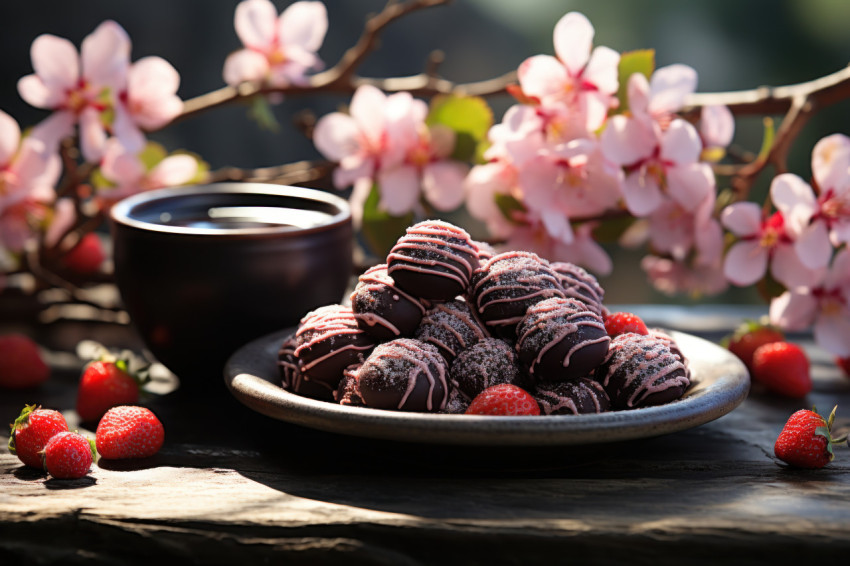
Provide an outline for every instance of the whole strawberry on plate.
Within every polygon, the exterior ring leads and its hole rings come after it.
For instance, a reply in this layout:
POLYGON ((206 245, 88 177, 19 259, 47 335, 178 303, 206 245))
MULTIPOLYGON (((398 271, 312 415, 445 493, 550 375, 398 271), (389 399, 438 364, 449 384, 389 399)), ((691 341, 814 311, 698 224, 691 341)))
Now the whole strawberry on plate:
POLYGON ((52 437, 48 442, 43 451, 44 468, 53 477, 59 479, 75 479, 83 477, 88 474, 96 454, 92 441, 75 432, 60 432, 52 437))
POLYGON ((146 380, 145 372, 131 373, 128 369, 128 363, 124 360, 99 360, 90 363, 85 367, 80 380, 76 403, 76 409, 82 422, 94 422, 100 419, 108 409, 120 405, 135 405, 139 403, 141 386, 146 380))
POLYGON ((634 333, 647 336, 649 332, 643 320, 635 314, 627 312, 607 313, 604 318, 604 323, 606 331, 611 338, 627 333, 634 333))
POLYGON ((36 343, 26 336, 19 334, 7 334, 0 336, 0 388, 19 389, 34 387, 46 381, 50 374, 50 369, 42 358, 36 343))
POLYGON ((33 468, 42 469, 43 465, 41 453, 51 438, 55 435, 69 430, 66 420, 58 411, 43 408, 32 405, 26 405, 11 427, 11 433, 8 445, 11 453, 15 454, 26 465, 33 468))
POLYGON ((834 456, 832 445, 843 440, 831 437, 831 432, 837 406, 832 411, 827 420, 814 410, 799 410, 792 414, 784 426, 775 443, 774 452, 776 457, 793 467, 813 469, 821 468, 833 460, 834 456))
POLYGON ((751 375, 753 381, 760 383, 769 390, 780 395, 793 398, 802 398, 810 392, 813 384, 810 374, 810 362, 804 350, 796 344, 788 342, 780 341, 766 344, 756 349, 753 356, 751 375))
POLYGON ((748 320, 739 326, 732 335, 723 340, 722 344, 740 359, 751 373, 752 371, 753 354, 759 347, 766 344, 785 340, 784 332, 764 321, 748 320))
POLYGON ((96 432, 96 448, 101 457, 105 459, 130 459, 151 457, 159 451, 164 442, 164 427, 154 413, 147 408, 135 406, 120 406, 109 409, 99 422, 96 432))
POLYGON ((466 411, 467 415, 488 415, 507 416, 540 415, 540 409, 538 404, 530 394, 520 387, 510 384, 499 384, 487 388, 473 399, 466 411))

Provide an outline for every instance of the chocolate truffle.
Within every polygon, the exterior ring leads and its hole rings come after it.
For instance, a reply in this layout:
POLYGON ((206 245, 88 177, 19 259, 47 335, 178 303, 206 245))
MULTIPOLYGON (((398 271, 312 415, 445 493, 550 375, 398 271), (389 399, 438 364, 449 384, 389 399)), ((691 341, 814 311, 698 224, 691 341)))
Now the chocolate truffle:
POLYGON ((326 401, 333 400, 333 391, 325 382, 316 382, 306 379, 300 368, 300 360, 295 356, 296 340, 294 333, 285 339, 278 352, 278 367, 284 389, 300 395, 326 401))
POLYGON ((388 274, 386 265, 382 264, 370 268, 361 275, 351 298, 352 310, 359 326, 362 330, 380 340, 388 340, 404 336, 411 336, 418 326, 426 310, 419 300, 399 288, 388 274))
POLYGON ((470 401, 487 388, 494 385, 506 383, 523 387, 528 385, 527 380, 520 369, 516 353, 511 345, 504 341, 496 338, 485 338, 460 353, 451 365, 450 376, 453 385, 458 389, 460 394, 470 401))
POLYGON ((564 381, 586 376, 602 362, 608 350, 610 340, 600 315, 589 309, 585 303, 576 299, 555 297, 540 302, 530 307, 517 329, 518 338, 516 346, 521 361, 527 365, 529 373, 538 380, 549 381, 564 381))
POLYGON ((584 378, 557 383, 540 383, 532 395, 540 406, 541 414, 550 415, 587 414, 607 412, 610 408, 610 401, 608 396, 601 384, 591 379, 584 378))
POLYGON ((297 347, 294 354, 300 361, 302 372, 308 380, 326 384, 332 391, 336 389, 342 377, 343 370, 349 365, 363 361, 369 355, 375 344, 375 340, 360 329, 351 309, 340 305, 328 305, 317 309, 304 316, 296 333, 297 347))
POLYGON ((349 366, 343 370, 343 375, 338 387, 333 396, 334 400, 341 405, 356 406, 364 406, 364 404, 359 389, 359 370, 362 364, 358 363, 349 366))
POLYGON ((566 262, 552 262, 551 267, 556 273, 562 288, 566 297, 576 298, 583 301, 593 310, 599 314, 602 314, 604 290, 599 284, 596 278, 580 266, 566 262))
POLYGON ((679 357, 673 353, 663 340, 647 335, 640 335, 633 333, 626 333, 613 338, 607 357, 595 373, 595 379, 601 383, 610 397, 613 408, 620 410, 664 404, 681 397, 689 385, 686 369, 679 357))
POLYGON ((472 273, 479 265, 477 248, 466 231, 446 222, 434 220, 417 223, 408 229, 391 250, 387 258, 388 272, 399 287, 417 298, 439 301, 449 300, 466 292, 472 273))
POLYGON ((475 307, 488 328, 498 329, 500 334, 510 336, 524 316, 528 308, 539 301, 552 297, 563 297, 564 294, 555 272, 549 267, 548 262, 529 252, 513 251, 495 255, 474 273, 470 294, 475 307))
POLYGON ((416 339, 435 345, 449 364, 464 350, 472 346, 489 335, 470 308, 469 304, 462 300, 457 299, 450 302, 437 304, 432 308, 428 310, 415 334, 416 339))
POLYGON ((472 241, 477 246, 479 262, 482 264, 494 256, 498 253, 494 247, 488 243, 480 241, 472 241))
POLYGON ((471 401, 463 396, 456 387, 451 387, 448 400, 445 407, 438 412, 448 414, 464 414, 468 408, 471 401))
POLYGON ((668 346, 673 354, 676 355, 685 367, 687 376, 690 381, 691 377, 691 374, 688 361, 674 339, 662 329, 656 328, 649 328, 649 335, 662 341, 668 346))
POLYGON ((361 398, 368 407, 383 409, 393 409, 406 411, 435 412, 445 408, 449 396, 448 365, 435 346, 414 339, 402 338, 378 345, 358 372, 361 398))

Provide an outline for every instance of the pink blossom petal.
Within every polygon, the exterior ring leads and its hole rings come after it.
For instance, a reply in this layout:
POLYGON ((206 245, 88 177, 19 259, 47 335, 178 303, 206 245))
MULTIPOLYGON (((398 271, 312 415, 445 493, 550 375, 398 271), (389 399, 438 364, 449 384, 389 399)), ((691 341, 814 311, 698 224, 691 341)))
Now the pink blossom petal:
POLYGON ((823 287, 829 289, 835 289, 850 284, 850 249, 844 248, 836 254, 831 267, 825 275, 822 284, 823 287))
POLYGON ((401 166, 390 170, 381 170, 378 175, 378 182, 381 196, 379 208, 386 211, 391 215, 398 216, 410 212, 418 201, 420 190, 419 174, 413 166, 401 166))
POLYGON ((379 89, 370 85, 361 85, 355 92, 350 103, 350 114, 355 121, 360 131, 374 144, 378 145, 385 128, 384 110, 387 103, 387 96, 379 89))
POLYGON ((570 12, 563 16, 557 23, 554 29, 553 36, 555 51, 558 58, 566 67, 572 76, 577 76, 586 65, 590 56, 594 33, 594 28, 588 19, 582 14, 578 12, 570 12))
POLYGON ((362 217, 365 204, 372 190, 373 183, 370 178, 361 178, 354 184, 353 189, 349 198, 349 203, 352 214, 352 222, 355 230, 359 230, 362 225, 362 217))
POLYGON ((266 76, 269 70, 268 59, 261 54, 247 49, 243 49, 230 54, 226 59, 223 70, 223 76, 224 80, 228 85, 235 86, 243 82, 262 81, 266 76))
POLYGON ((692 124, 682 119, 674 119, 671 123, 666 132, 662 135, 660 155, 664 160, 668 160, 680 165, 696 162, 699 158, 702 148, 702 144, 697 131, 692 124))
POLYGON ((8 164, 17 151, 20 143, 21 135, 20 128, 16 120, 6 113, 0 110, 0 167, 8 164))
POLYGON ((647 129, 644 124, 638 121, 618 114, 610 119, 600 138, 602 152, 607 159, 619 165, 632 165, 651 156, 657 146, 654 133, 651 129, 647 129))
POLYGON ((776 207, 783 214, 786 228, 795 236, 801 233, 808 224, 812 216, 817 210, 816 196, 810 186, 797 175, 786 173, 775 176, 770 187, 770 193, 771 199, 776 207))
POLYGON ((686 165, 670 167, 667 172, 667 189, 671 197, 679 203, 687 212, 693 212, 705 199, 709 194, 713 193, 715 186, 715 178, 711 167, 705 163, 691 163, 686 165))
POLYGON ((792 289, 800 287, 811 287, 823 279, 826 269, 810 269, 803 264, 792 245, 779 245, 774 250, 770 267, 772 276, 787 288, 792 289))
POLYGON ((528 96, 543 99, 553 96, 559 96, 564 93, 569 80, 566 69, 562 63, 553 57, 545 55, 535 55, 522 62, 518 70, 518 78, 522 91, 528 96))
POLYGON ((149 186, 158 187, 165 187, 182 185, 187 183, 193 179, 197 174, 198 170, 198 162, 194 157, 184 154, 170 155, 160 162, 148 173, 147 178, 149 186))
POLYGON ((19 80, 17 85, 18 91, 22 99, 34 107, 46 109, 53 109, 61 105, 66 100, 67 96, 64 89, 52 89, 47 86, 38 75, 32 74, 23 77, 19 80))
POLYGON ((38 186, 49 187, 49 192, 45 198, 41 197, 37 200, 48 200, 61 173, 61 158, 54 152, 49 152, 45 144, 27 137, 22 142, 19 150, 10 167, 13 172, 17 175, 19 184, 28 187, 33 191, 38 186))
POLYGON ((697 83, 697 73, 693 68, 682 64, 675 64, 657 69, 653 74, 650 80, 650 100, 648 109, 651 114, 663 114, 676 112, 682 108, 686 96, 695 92, 697 83))
POLYGON ((450 211, 456 209, 463 203, 465 195, 464 188, 464 182, 469 169, 468 165, 454 161, 436 161, 424 167, 422 177, 422 188, 425 198, 437 209, 443 211, 450 211))
POLYGON ((697 226, 695 230, 695 246, 697 250, 697 254, 695 262, 702 265, 711 265, 719 262, 724 248, 723 233, 721 226, 716 220, 712 219, 705 223, 697 226))
POLYGON ((342 158, 339 166, 334 172, 334 186, 338 189, 343 189, 348 187, 354 185, 364 179, 368 180, 371 188, 375 165, 374 160, 370 158, 366 158, 361 154, 356 154, 342 158))
POLYGON ((509 194, 513 176, 510 166, 499 162, 492 162, 476 166, 471 169, 465 181, 465 191, 467 196, 466 205, 468 211, 473 217, 486 222, 492 235, 496 237, 504 237, 509 234, 511 229, 495 201, 495 195, 500 194, 509 194))
POLYGON ((805 290, 799 291, 787 291, 772 300, 769 309, 769 317, 771 323, 788 331, 801 331, 807 329, 813 322, 817 313, 817 300, 812 294, 805 290))
POLYGON ((137 185, 145 173, 145 169, 144 165, 138 157, 133 153, 129 151, 115 139, 110 139, 105 146, 103 159, 101 165, 101 171, 106 179, 118 185, 137 185))
POLYGON ((657 209, 663 201, 663 196, 658 184, 657 180, 654 176, 646 174, 642 169, 626 176, 623 186, 623 197, 628 210, 634 215, 638 217, 647 216, 657 209))
POLYGON ((53 207, 53 217, 45 233, 45 243, 48 247, 52 247, 56 245, 63 234, 72 227, 76 217, 76 210, 73 202, 71 198, 62 198, 57 200, 53 207))
POLYGON ((731 142, 734 136, 735 128, 735 123, 733 115, 727 106, 723 105, 708 105, 703 107, 700 120, 700 132, 704 142, 707 147, 727 147, 731 142))
POLYGON ((556 243, 552 260, 567 261, 580 265, 601 276, 606 276, 610 274, 613 268, 613 262, 605 250, 591 237, 590 233, 592 226, 588 224, 584 224, 577 229, 573 244, 556 243))
POLYGON ((100 118, 100 114, 93 107, 87 107, 81 114, 79 119, 80 137, 80 145, 82 154, 85 160, 89 162, 95 163, 99 162, 103 155, 107 138, 107 134, 100 118))
POLYGON ((324 3, 317 1, 300 1, 292 4, 281 13, 277 24, 278 36, 283 45, 295 44, 309 51, 315 52, 320 48, 327 32, 328 24, 327 12, 324 3))
MULTIPOLYGON (((582 94, 581 99, 585 116, 585 121, 584 126, 587 133, 591 134, 597 130, 604 124, 613 99, 611 95, 596 91, 590 91, 582 94)), ((566 135, 585 135, 584 131, 573 133, 571 132, 566 135)))
POLYGON ((649 81, 644 74, 637 72, 629 76, 627 87, 627 94, 629 105, 629 110, 633 113, 639 113, 643 114, 648 112, 650 91, 649 81))
POLYGON ((830 233, 830 242, 836 247, 843 243, 850 243, 850 219, 842 218, 833 223, 830 233))
POLYGON ((339 162, 345 157, 357 153, 360 148, 358 140, 359 130, 354 120, 350 116, 336 112, 324 116, 318 120, 314 130, 313 141, 319 151, 330 161, 339 162))
POLYGON ((36 37, 31 48, 31 57, 34 70, 48 91, 60 93, 76 87, 80 75, 79 64, 79 57, 75 46, 66 39, 47 34, 36 37))
POLYGON ((726 279, 738 286, 750 286, 762 278, 766 272, 768 257, 766 250, 757 242, 749 241, 740 241, 731 247, 725 258, 723 269, 726 279))
POLYGON ((278 15, 275 6, 268 0, 245 0, 237 5, 234 18, 234 24, 237 35, 246 47, 263 52, 269 51, 275 38, 276 26, 278 15))
POLYGON ((834 356, 841 357, 846 357, 850 356, 850 312, 845 308, 834 314, 828 314, 822 313, 815 322, 813 332, 816 343, 825 350, 834 356))
POLYGON ((829 239, 829 235, 827 227, 824 222, 816 221, 802 230, 794 244, 794 249, 799 259, 807 269, 821 269, 827 266, 832 256, 833 249, 829 239))
POLYGON ((597 89, 603 93, 611 95, 616 94, 619 85, 618 70, 618 66, 620 58, 620 54, 607 47, 601 46, 594 49, 582 75, 583 79, 596 86, 597 89))
POLYGON ((823 138, 816 143, 812 153, 812 170, 813 176, 822 192, 831 189, 843 188, 847 186, 850 164, 850 138, 842 134, 834 134, 823 138))
POLYGON ((143 115, 165 114, 158 107, 166 105, 178 90, 180 83, 180 75, 172 65, 160 57, 150 56, 141 59, 134 63, 128 72, 128 84, 127 89, 129 98, 133 104, 141 106, 144 110, 143 115))
POLYGON ((519 171, 518 181, 523 193, 525 205, 534 210, 541 212, 554 205, 555 192, 558 188, 558 180, 561 173, 561 167, 552 160, 543 156, 539 156, 527 162, 519 171))
POLYGON ((74 131, 73 127, 76 122, 76 118, 71 112, 65 111, 58 111, 53 113, 38 124, 30 132, 29 138, 42 142, 48 151, 52 151, 57 150, 61 140, 72 135, 74 131))
POLYGON ((721 214, 721 221, 724 227, 737 236, 747 236, 757 234, 761 228, 761 208, 756 204, 752 202, 738 202, 724 208, 721 214))
POLYGON ((573 232, 567 217, 562 213, 556 210, 548 209, 541 212, 541 219, 546 230, 550 237, 557 241, 569 244, 573 242, 573 232))
POLYGON ((102 87, 109 87, 116 91, 123 89, 126 84, 126 77, 130 62, 130 55, 131 45, 129 37, 124 29, 114 21, 108 20, 100 24, 94 31, 83 40, 81 47, 82 75, 95 86, 102 87))
POLYGON ((136 124, 123 104, 118 103, 114 107, 114 118, 111 128, 115 136, 126 149, 132 153, 139 153, 145 146, 147 141, 145 136, 136 124))

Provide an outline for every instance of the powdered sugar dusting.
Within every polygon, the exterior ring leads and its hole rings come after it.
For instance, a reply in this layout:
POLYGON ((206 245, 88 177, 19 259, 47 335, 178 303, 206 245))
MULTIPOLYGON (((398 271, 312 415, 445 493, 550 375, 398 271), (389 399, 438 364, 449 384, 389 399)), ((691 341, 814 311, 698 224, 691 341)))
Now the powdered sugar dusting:
POLYGON ((486 338, 490 335, 479 322, 466 302, 461 300, 455 300, 450 302, 437 304, 427 312, 415 334, 417 339, 430 343, 438 347, 448 358, 453 359, 464 350, 472 346, 480 340, 486 338))

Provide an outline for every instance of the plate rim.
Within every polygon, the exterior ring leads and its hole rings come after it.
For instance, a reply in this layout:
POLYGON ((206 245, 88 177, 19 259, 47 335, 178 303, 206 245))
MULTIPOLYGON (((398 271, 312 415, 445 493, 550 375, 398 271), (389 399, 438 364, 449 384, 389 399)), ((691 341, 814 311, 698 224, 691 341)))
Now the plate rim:
POLYGON ((346 406, 308 398, 286 391, 269 376, 255 375, 253 359, 266 354, 277 382, 276 361, 269 349, 275 352, 284 339, 295 328, 285 328, 258 338, 242 346, 230 356, 223 370, 225 384, 234 397, 252 410, 278 420, 328 432, 367 438, 429 444, 539 446, 600 444, 658 436, 692 428, 713 421, 732 411, 746 399, 750 384, 749 374, 738 358, 715 343, 691 334, 665 329, 677 342, 687 356, 691 348, 702 346, 716 356, 717 376, 702 382, 697 375, 697 388, 688 392, 682 399, 660 406, 595 414, 509 417, 419 413, 346 406))

